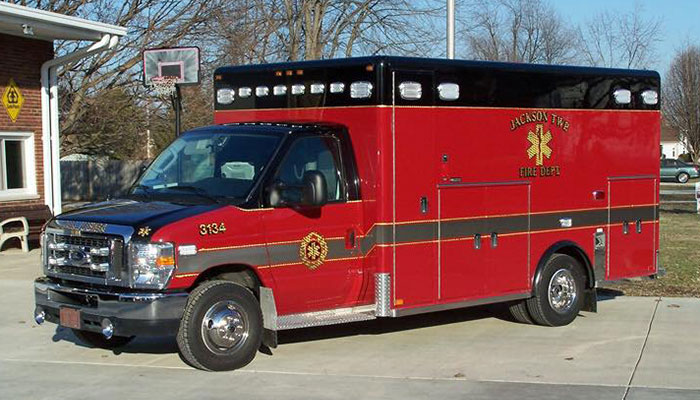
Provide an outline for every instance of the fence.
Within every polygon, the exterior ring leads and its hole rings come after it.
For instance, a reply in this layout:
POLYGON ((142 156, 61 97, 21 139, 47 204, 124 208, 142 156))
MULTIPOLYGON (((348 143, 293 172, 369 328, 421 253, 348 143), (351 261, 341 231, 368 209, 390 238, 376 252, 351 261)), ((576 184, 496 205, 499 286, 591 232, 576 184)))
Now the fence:
POLYGON ((695 188, 689 185, 666 185, 662 184, 660 192, 660 205, 662 210, 676 212, 696 212, 700 213, 700 208, 698 208, 696 195, 697 187, 695 188))
POLYGON ((108 160, 104 161, 61 161, 60 165, 61 171, 62 199, 66 201, 89 201, 102 200, 119 196, 125 194, 137 178, 143 168, 149 162, 132 160, 127 161, 115 160, 108 160))

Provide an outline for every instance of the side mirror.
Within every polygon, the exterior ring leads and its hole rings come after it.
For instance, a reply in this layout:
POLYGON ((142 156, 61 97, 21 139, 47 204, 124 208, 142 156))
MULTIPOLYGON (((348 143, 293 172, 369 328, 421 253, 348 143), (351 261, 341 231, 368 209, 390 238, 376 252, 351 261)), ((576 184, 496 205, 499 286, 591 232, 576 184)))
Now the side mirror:
POLYGON ((269 189, 269 203, 271 207, 308 206, 317 207, 325 205, 328 200, 327 185, 325 178, 319 171, 307 171, 304 175, 301 185, 288 186, 282 182, 276 182, 271 185, 269 189))
POLYGON ((318 171, 306 171, 303 178, 302 199, 302 205, 316 206, 316 207, 325 205, 328 201, 328 195, 326 179, 322 173, 318 171))

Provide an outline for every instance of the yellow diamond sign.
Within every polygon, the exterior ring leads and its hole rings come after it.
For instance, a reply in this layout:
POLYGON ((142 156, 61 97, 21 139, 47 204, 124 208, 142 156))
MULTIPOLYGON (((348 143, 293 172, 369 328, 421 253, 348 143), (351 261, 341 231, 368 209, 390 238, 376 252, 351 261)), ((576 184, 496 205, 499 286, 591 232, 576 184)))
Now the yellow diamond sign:
POLYGON ((18 116, 24 103, 24 98, 19 88, 11 77, 8 84, 5 89, 4 93, 2 97, 2 102, 7 111, 8 114, 13 123, 16 122, 18 116))

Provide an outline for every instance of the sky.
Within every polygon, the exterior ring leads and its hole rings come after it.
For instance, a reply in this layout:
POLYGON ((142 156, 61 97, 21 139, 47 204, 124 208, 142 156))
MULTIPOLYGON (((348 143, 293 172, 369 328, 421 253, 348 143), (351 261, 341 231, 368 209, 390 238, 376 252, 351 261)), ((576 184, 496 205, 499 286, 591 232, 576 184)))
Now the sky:
POLYGON ((626 13, 632 11, 636 4, 640 4, 646 17, 659 17, 662 21, 662 27, 661 42, 657 44, 657 60, 651 67, 659 72, 663 77, 667 70, 675 53, 687 43, 692 43, 700 45, 700 0, 551 0, 551 4, 560 11, 562 17, 574 24, 584 23, 598 13, 604 11, 626 13))

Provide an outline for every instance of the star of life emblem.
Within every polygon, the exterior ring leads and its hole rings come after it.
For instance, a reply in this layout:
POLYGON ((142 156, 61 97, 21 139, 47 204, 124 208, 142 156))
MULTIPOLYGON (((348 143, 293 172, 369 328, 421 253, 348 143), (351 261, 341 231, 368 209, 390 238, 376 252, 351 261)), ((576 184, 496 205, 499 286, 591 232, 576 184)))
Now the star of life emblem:
POLYGON ((311 232, 302 239, 299 251, 299 255, 302 263, 310 269, 314 270, 324 263, 328 253, 328 247, 324 238, 316 232, 311 232))

